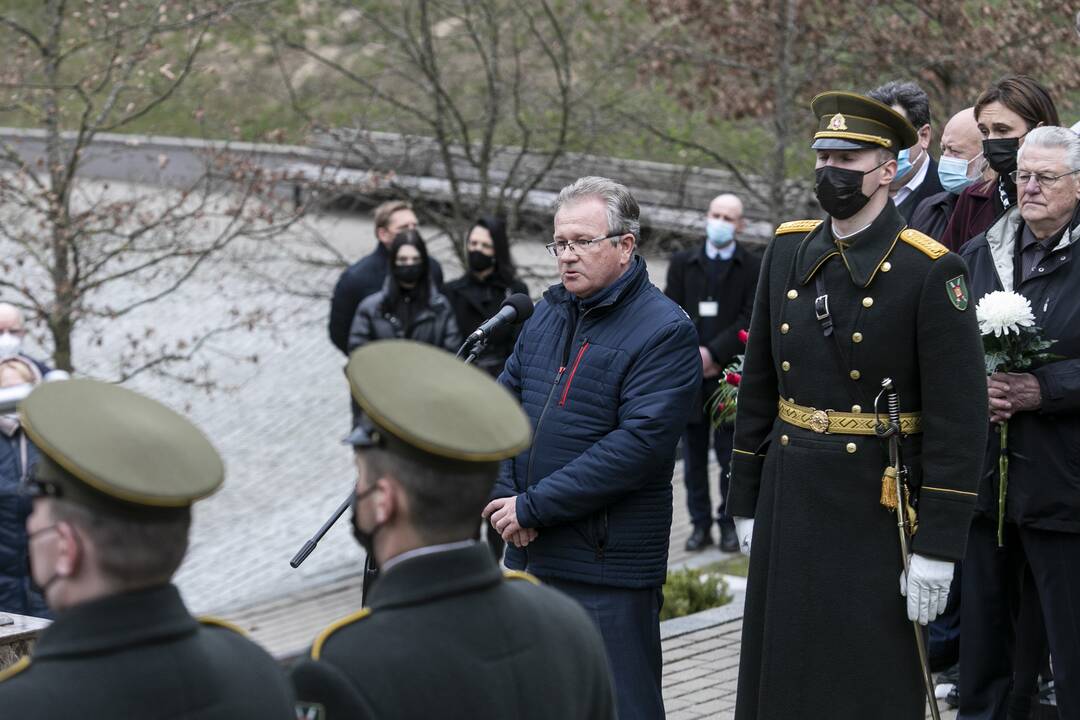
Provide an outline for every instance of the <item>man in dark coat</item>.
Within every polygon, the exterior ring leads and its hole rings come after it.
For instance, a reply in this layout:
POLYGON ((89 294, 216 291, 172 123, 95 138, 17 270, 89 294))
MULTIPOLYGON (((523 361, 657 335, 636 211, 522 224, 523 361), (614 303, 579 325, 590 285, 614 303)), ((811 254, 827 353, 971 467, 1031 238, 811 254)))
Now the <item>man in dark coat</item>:
POLYGON ((28 522, 32 574, 57 618, 39 637, 32 654, 0 674, 0 704, 4 717, 46 720, 125 718, 188 718, 194 720, 286 720, 292 717, 292 697, 283 673, 267 653, 221 621, 194 619, 169 580, 185 556, 193 501, 214 492, 223 482, 224 468, 221 459, 201 431, 170 409, 124 388, 83 378, 41 384, 20 404, 20 425, 42 453, 29 481, 34 506, 28 522))
POLYGON ((298 699, 297 719, 362 720, 369 718, 521 718, 525 720, 614 720, 614 702, 602 641, 583 610, 571 600, 522 572, 501 572, 485 545, 474 541, 477 519, 490 493, 500 460, 529 446, 530 423, 511 397, 487 375, 434 348, 409 341, 387 341, 368 344, 351 355, 347 370, 351 389, 366 418, 346 440, 355 448, 358 477, 351 520, 356 538, 375 558, 382 573, 369 596, 370 606, 331 625, 316 638, 309 657, 291 672, 298 699))
POLYGON ((634 253, 640 231, 639 206, 626 187, 607 178, 585 177, 562 189, 556 203, 553 242, 546 246, 557 259, 562 282, 549 288, 523 330, 499 380, 522 404, 534 427, 534 446, 504 463, 491 502, 483 513, 509 544, 505 556, 508 568, 527 570, 580 601, 600 628, 613 672, 620 720, 663 717, 659 621, 672 515, 672 475, 676 445, 701 384, 701 363, 696 332, 686 313, 650 282, 644 260, 634 253))
POLYGON ((812 147, 817 151, 815 192, 828 218, 782 224, 764 255, 739 392, 729 507, 744 547, 751 548, 736 710, 736 720, 914 720, 923 718, 926 703, 911 620, 925 625, 945 607, 954 562, 962 557, 976 494, 987 412, 981 345, 962 260, 928 237, 908 229, 887 194, 898 149, 915 144, 915 128, 891 108, 859 95, 831 92, 817 96, 810 105, 820 121, 812 147), (884 378, 890 378, 898 393, 908 489, 918 513, 918 528, 911 541, 910 571, 903 577, 896 513, 881 506, 884 469, 890 464, 887 443, 876 438, 875 403, 884 378))
POLYGON ((928 152, 932 138, 931 115, 928 96, 916 83, 892 81, 866 93, 869 97, 890 107, 905 118, 916 128, 917 140, 912 146, 901 150, 897 158, 898 166, 896 174, 890 186, 890 195, 896 208, 905 221, 909 221, 919 204, 927 198, 944 190, 939 181, 937 164, 928 152))
POLYGON ((735 238, 743 225, 743 205, 734 194, 722 194, 713 199, 709 206, 706 221, 706 237, 701 245, 674 253, 669 264, 665 294, 683 308, 695 324, 704 379, 700 395, 694 402, 694 412, 683 436, 684 480, 687 491, 687 505, 694 529, 686 543, 686 551, 698 551, 712 544, 711 527, 713 522, 708 475, 708 452, 711 435, 719 467, 719 503, 716 519, 720 532, 720 548, 726 552, 738 552, 739 546, 733 522, 726 510, 733 427, 725 425, 713 429, 711 419, 704 411, 705 404, 717 388, 725 368, 744 349, 738 332, 748 329, 760 264, 759 258, 750 254, 735 238))
MULTIPOLYGON (((379 205, 374 212, 375 231, 377 244, 372 252, 347 268, 338 279, 333 292, 328 325, 330 339, 337 348, 347 355, 349 332, 358 307, 365 298, 383 288, 389 271, 389 250, 394 238, 402 231, 418 228, 418 222, 411 205, 403 201, 389 201, 379 205)), ((436 288, 442 290, 443 276, 440 264, 432 257, 430 263, 430 274, 436 288)))
POLYGON ((941 158, 938 163, 938 178, 944 190, 923 200, 911 216, 909 226, 937 240, 942 237, 960 193, 965 189, 979 180, 987 166, 982 157, 982 137, 975 119, 973 107, 968 107, 955 114, 945 125, 941 137, 941 158))
POLYGON ((1080 257, 1073 257, 1080 238, 1080 138, 1066 128, 1047 126, 1030 131, 1017 155, 1017 204, 961 251, 970 268, 973 303, 991 291, 1015 291, 1029 300, 1036 324, 1045 338, 1056 340, 1050 351, 1059 357, 1037 364, 1029 372, 995 373, 988 380, 993 427, 986 450, 984 475, 964 565, 959 717, 965 720, 1000 720, 1006 717, 1006 704, 1014 676, 1014 623, 1022 605, 1032 599, 1041 607, 1053 666, 1059 717, 1065 720, 1080 718, 1080 573, 1080 398, 1080 257), (1006 420, 1009 463, 1005 494, 1003 543, 998 543, 1000 440, 1006 420), (1028 567, 1030 581, 1021 581, 1028 567))

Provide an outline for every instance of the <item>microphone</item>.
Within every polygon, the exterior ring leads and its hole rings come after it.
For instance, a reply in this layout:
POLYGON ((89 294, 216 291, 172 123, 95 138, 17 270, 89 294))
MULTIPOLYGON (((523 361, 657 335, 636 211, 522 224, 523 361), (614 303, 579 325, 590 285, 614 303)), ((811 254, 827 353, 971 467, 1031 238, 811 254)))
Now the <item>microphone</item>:
POLYGON ((489 337, 494 329, 505 324, 515 324, 523 322, 533 314, 534 306, 530 298, 523 293, 515 293, 506 298, 498 312, 479 326, 466 340, 466 345, 489 337))

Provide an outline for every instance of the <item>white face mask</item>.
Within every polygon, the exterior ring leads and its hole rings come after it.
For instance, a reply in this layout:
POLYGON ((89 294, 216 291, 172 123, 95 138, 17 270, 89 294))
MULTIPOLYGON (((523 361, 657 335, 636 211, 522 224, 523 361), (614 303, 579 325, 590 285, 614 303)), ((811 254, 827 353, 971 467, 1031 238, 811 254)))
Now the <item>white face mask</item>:
POLYGON ((21 348, 22 338, 5 329, 0 335, 0 358, 10 357, 17 354, 21 348))

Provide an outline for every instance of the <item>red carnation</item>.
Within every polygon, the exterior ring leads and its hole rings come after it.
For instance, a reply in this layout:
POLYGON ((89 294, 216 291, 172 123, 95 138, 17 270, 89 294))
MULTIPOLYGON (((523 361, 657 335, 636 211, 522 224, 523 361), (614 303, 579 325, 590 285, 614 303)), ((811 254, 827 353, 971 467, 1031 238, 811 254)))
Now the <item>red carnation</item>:
POLYGON ((725 381, 731 386, 738 387, 741 380, 741 374, 733 372, 728 372, 725 377, 725 381))
POLYGON ((725 403, 721 402, 717 402, 717 403, 714 408, 714 413, 719 413, 724 410, 725 406, 725 403))
POLYGON ((748 331, 744 329, 740 329, 738 333, 738 338, 742 344, 746 344, 748 340, 748 331))

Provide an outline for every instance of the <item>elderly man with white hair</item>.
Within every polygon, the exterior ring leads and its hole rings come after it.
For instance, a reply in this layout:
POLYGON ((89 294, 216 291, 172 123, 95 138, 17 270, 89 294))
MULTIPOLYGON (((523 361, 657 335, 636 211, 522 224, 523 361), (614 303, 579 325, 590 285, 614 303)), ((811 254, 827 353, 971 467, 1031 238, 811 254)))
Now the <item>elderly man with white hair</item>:
POLYGON ((1031 129, 1019 150, 1014 174, 1018 202, 987 230, 967 244, 961 252, 970 269, 973 300, 993 291, 1011 291, 1024 295, 1045 338, 1054 340, 1052 360, 1035 364, 1028 372, 992 374, 988 379, 991 431, 984 475, 964 564, 959 718, 1003 718, 1012 680, 1012 620, 1022 593, 1034 592, 1043 612, 1055 679, 1059 717, 1068 720, 1080 717, 1080 573, 1080 436, 1080 256, 1072 257, 1080 240, 1080 137, 1065 127, 1046 126, 1031 129), (1003 536, 999 544, 999 446, 1007 420, 1008 479, 1005 490, 1003 536), (1024 581, 1026 566, 1033 581, 1024 581))
POLYGON ((733 446, 733 428, 729 423, 712 430, 711 420, 703 411, 704 402, 715 392, 724 368, 744 349, 738 331, 748 329, 761 261, 736 241, 744 226, 743 204, 736 195, 724 192, 710 202, 704 224, 702 241, 673 255, 669 264, 665 294, 680 305, 692 319, 697 333, 704 380, 683 437, 684 480, 687 493, 687 505, 693 528, 684 548, 690 552, 699 551, 712 544, 711 526, 713 521, 708 472, 708 459, 710 439, 719 465, 719 500, 715 520, 719 529, 721 550, 737 553, 739 544, 733 520, 727 512, 726 503, 730 477, 730 463, 733 446))

